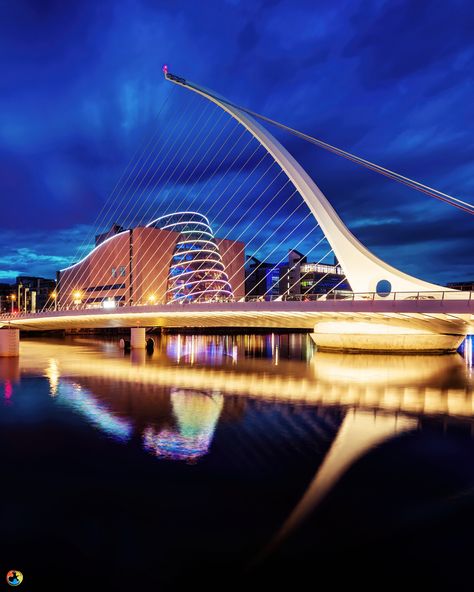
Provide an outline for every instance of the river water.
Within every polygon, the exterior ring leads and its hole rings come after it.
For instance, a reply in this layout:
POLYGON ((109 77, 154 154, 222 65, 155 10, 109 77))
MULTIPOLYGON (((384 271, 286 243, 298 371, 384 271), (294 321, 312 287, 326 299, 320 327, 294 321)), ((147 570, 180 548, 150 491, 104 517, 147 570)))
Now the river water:
POLYGON ((185 585, 201 589, 283 588, 297 590, 320 586, 322 590, 361 585, 365 589, 404 588, 474 590, 471 571, 474 524, 474 420, 472 341, 469 337, 460 354, 441 356, 396 356, 317 353, 307 334, 270 335, 158 335, 153 353, 121 351, 116 340, 80 337, 24 339, 19 360, 0 359, 0 444, 2 464, 0 566, 23 571, 25 590, 175 590, 185 585))

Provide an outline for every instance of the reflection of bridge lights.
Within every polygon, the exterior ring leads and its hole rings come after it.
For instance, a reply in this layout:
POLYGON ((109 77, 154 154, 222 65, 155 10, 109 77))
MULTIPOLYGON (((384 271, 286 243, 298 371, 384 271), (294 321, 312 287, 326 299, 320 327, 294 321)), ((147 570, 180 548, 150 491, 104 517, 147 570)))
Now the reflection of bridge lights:
MULTIPOLYGON (((384 356, 373 354, 346 355, 317 352, 309 367, 299 364, 296 372, 285 372, 287 362, 280 360, 278 367, 243 360, 237 365, 207 367, 203 364, 193 368, 187 364, 173 365, 152 364, 140 366, 140 370, 122 359, 93 355, 73 346, 26 341, 23 345, 21 362, 23 374, 44 372, 51 357, 57 359, 63 374, 110 380, 125 384, 159 385, 203 392, 217 392, 272 401, 351 406, 374 409, 385 409, 389 401, 392 411, 396 400, 396 409, 401 412, 414 413, 446 414, 458 417, 474 417, 474 401, 471 381, 466 379, 466 368, 463 358, 457 354, 437 356, 408 355, 384 356)), ((242 339, 247 354, 249 344, 248 335, 242 339)), ((176 349, 166 350, 175 359, 176 349)), ((173 344, 178 343, 177 336, 173 336, 173 344)))
POLYGON ((153 428, 149 427, 145 429, 143 436, 144 447, 158 457, 174 460, 185 460, 189 461, 194 460, 206 454, 209 448, 211 436, 204 434, 193 437, 186 437, 176 432, 169 430, 162 430, 157 434, 153 428))
POLYGON ((10 380, 6 380, 5 382, 4 389, 4 397, 6 401, 9 401, 11 399, 13 392, 13 390, 12 385, 10 380))
POLYGON ((158 432, 151 427, 147 427, 143 434, 144 447, 159 457, 175 460, 194 460, 204 455, 208 452, 219 416, 222 410, 224 399, 220 393, 214 393, 210 395, 188 391, 172 389, 171 398, 173 413, 178 424, 178 430, 165 429, 158 432))
POLYGON ((469 369, 472 369, 473 365, 473 360, 474 358, 473 353, 474 335, 468 335, 462 345, 461 350, 463 356, 466 364, 469 369))
POLYGON ((125 441, 130 438, 132 431, 131 423, 122 418, 115 416, 104 405, 97 402, 90 393, 85 390, 78 384, 61 383, 61 388, 59 392, 58 402, 71 407, 86 417, 93 425, 112 437, 120 441, 125 441))
POLYGON ((57 392, 60 375, 58 364, 55 359, 50 359, 49 364, 46 370, 45 374, 49 381, 50 387, 50 392, 51 396, 56 396, 57 392))
POLYGON ((208 363, 221 362, 228 356, 237 360, 237 349, 233 349, 222 340, 218 340, 212 336, 199 336, 193 335, 189 336, 178 334, 179 335, 169 337, 166 347, 168 357, 175 360, 178 364, 184 362, 193 365, 196 363, 204 364, 208 363))

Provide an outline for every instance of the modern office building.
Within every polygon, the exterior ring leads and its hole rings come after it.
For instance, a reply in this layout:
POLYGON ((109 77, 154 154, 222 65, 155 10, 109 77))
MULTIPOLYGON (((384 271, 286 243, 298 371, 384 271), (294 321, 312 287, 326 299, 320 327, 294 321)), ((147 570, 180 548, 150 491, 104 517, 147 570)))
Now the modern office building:
POLYGON ((302 296, 314 294, 324 294, 334 290, 343 291, 351 291, 350 286, 340 266, 336 261, 334 265, 308 262, 304 255, 295 250, 290 250, 288 254, 288 262, 278 264, 258 261, 254 256, 247 259, 246 266, 246 293, 248 297, 271 297, 280 296, 290 298, 296 296, 302 296))
POLYGON ((346 279, 342 269, 336 260, 333 264, 312 263, 307 261, 307 257, 295 250, 290 250, 288 258, 288 264, 280 267, 280 294, 286 296, 320 294, 325 294, 333 290, 344 291, 350 291, 351 287, 346 279))
POLYGON ((245 268, 246 278, 245 282, 246 294, 249 298, 269 295, 277 297, 280 293, 280 266, 273 263, 263 262, 253 256, 247 258, 245 268))
POLYGON ((96 237, 96 247, 82 260, 58 273, 59 307, 87 306, 92 307, 111 307, 123 305, 219 300, 243 297, 245 292, 244 257, 244 243, 214 237, 209 221, 203 214, 192 212, 178 212, 157 218, 145 226, 125 229, 115 224, 109 232, 96 237))

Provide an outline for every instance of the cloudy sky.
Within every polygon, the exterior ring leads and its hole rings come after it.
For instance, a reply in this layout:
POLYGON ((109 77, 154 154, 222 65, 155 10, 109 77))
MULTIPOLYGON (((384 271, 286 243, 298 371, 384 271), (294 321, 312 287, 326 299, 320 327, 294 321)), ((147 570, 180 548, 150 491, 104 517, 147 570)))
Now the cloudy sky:
MULTIPOLYGON (((230 99, 471 203, 474 195, 474 66, 474 9, 469 1, 400 1, 238 0, 202 1, 112 0, 69 2, 62 0, 0 0, 0 56, 2 73, 0 99, 0 281, 13 281, 17 274, 37 274, 53 278, 56 270, 69 264, 94 231, 98 215, 135 154, 164 123, 185 106, 177 89, 162 79, 161 65, 168 62, 170 70, 217 91, 230 99)), ((352 231, 374 252, 405 271, 436 282, 473 279, 473 217, 293 138, 279 136, 289 150, 302 162, 352 231)), ((186 124, 195 123, 196 114, 186 124)))

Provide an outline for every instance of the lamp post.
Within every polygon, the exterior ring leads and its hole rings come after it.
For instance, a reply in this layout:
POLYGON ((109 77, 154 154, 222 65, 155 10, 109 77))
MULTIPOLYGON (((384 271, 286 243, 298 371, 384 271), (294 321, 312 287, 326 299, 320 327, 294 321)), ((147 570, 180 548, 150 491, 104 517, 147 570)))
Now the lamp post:
POLYGON ((50 294, 50 298, 53 300, 54 306, 54 310, 57 310, 57 293, 58 292, 54 291, 50 294))
POLYGON ((74 290, 72 294, 73 298, 73 303, 78 307, 82 302, 82 292, 79 290, 74 290))
POLYGON ((11 304, 11 313, 15 312, 14 311, 14 303, 16 300, 16 294, 12 293, 10 296, 11 304))

